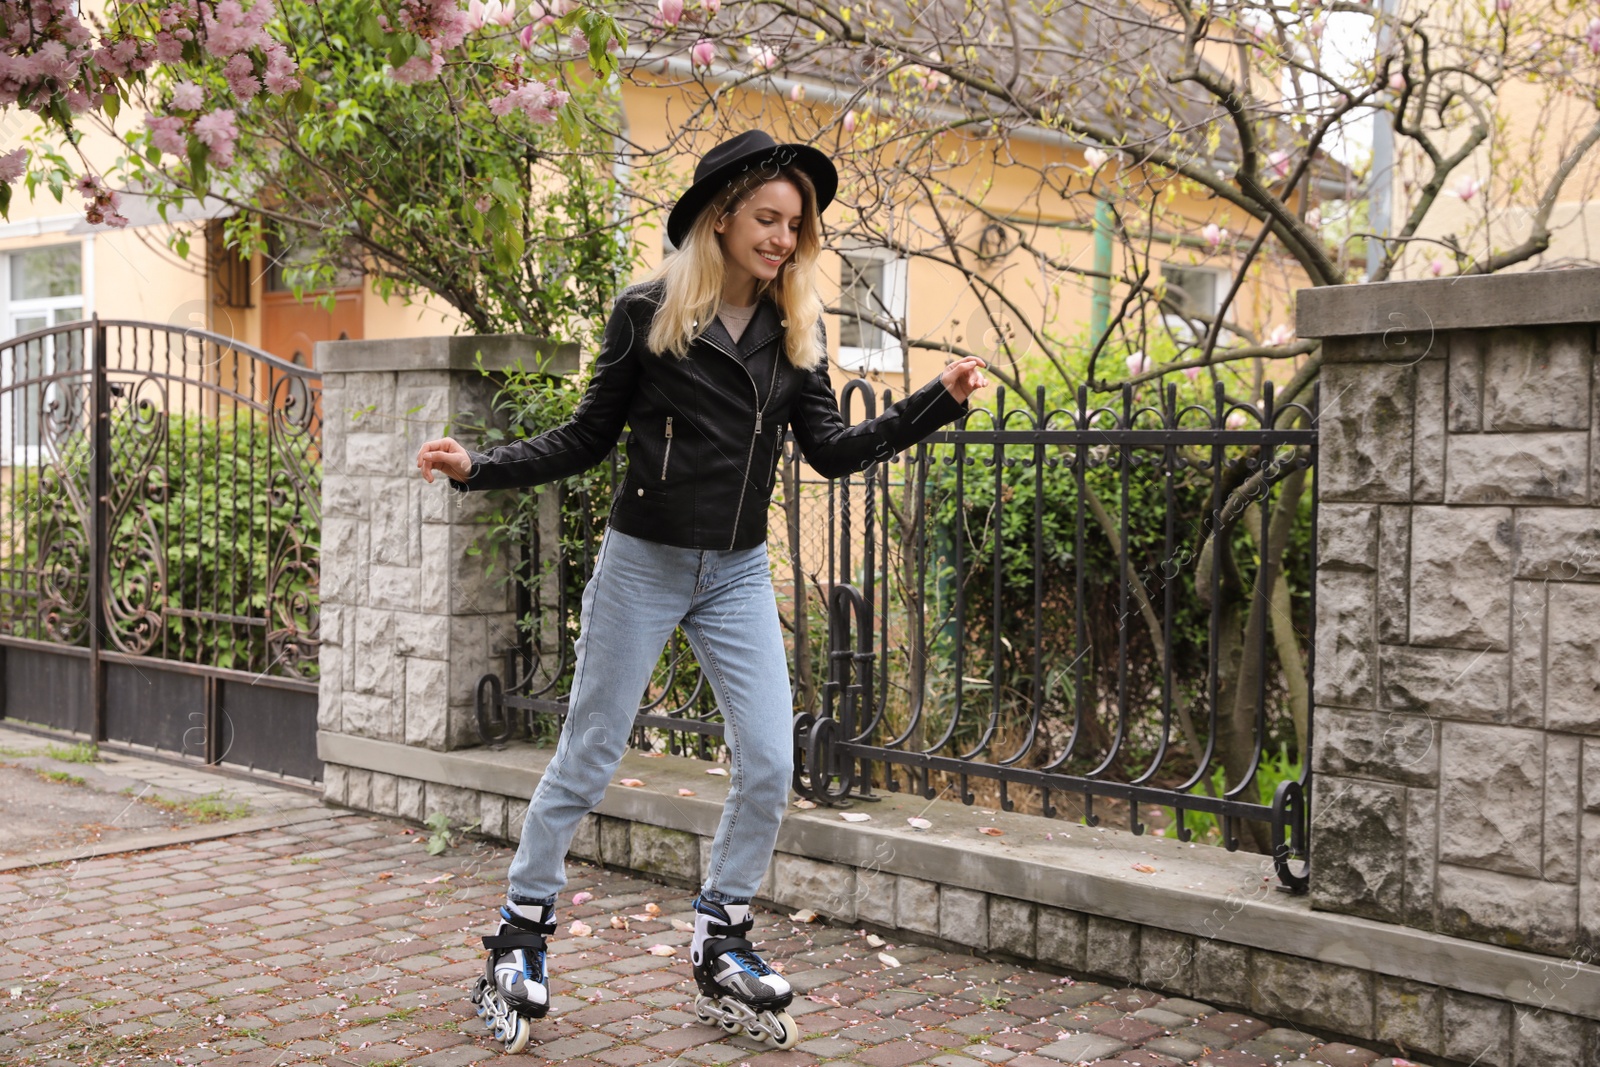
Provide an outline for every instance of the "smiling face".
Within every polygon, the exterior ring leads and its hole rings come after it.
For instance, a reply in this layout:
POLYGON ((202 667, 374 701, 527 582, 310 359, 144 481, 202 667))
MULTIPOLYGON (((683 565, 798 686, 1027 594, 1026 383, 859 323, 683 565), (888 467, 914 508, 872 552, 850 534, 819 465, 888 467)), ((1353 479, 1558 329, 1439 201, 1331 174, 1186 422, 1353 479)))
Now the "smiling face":
POLYGON ((734 211, 718 220, 715 227, 723 252, 725 268, 724 296, 732 303, 747 306, 754 302, 757 283, 774 281, 796 249, 803 220, 803 198, 799 189, 790 181, 780 178, 765 183, 739 204, 734 211))

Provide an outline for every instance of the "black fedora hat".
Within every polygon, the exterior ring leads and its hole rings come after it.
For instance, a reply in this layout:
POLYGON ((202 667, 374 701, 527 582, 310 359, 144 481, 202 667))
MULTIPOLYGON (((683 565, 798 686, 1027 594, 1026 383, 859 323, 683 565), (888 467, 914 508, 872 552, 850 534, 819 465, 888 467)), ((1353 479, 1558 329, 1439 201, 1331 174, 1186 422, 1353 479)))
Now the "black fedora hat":
POLYGON ((764 131, 752 130, 722 142, 707 152, 695 168, 694 182, 673 207, 667 223, 667 235, 675 247, 680 246, 699 214, 716 195, 733 183, 744 180, 754 185, 775 176, 778 168, 795 165, 809 176, 815 188, 819 213, 831 202, 837 190, 838 174, 833 162, 818 149, 804 144, 780 144, 764 131))

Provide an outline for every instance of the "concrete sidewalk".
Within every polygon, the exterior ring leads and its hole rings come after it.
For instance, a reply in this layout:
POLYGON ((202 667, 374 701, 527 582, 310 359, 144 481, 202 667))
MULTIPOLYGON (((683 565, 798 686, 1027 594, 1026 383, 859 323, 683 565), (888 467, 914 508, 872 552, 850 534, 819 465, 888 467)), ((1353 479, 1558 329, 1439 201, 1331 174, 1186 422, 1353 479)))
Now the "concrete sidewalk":
MULTIPOLYGON (((6 935, 0 954, 0 1063, 32 1064, 463 1064, 502 1056, 470 1009, 466 994, 482 963, 478 940, 501 896, 510 850, 477 841, 428 857, 425 831, 397 821, 330 811, 284 827, 0 873, 6 935)), ((581 864, 572 864, 551 962, 555 983, 554 1015, 536 1025, 535 1042, 517 1063, 574 1065, 821 1064, 1053 1067, 1084 1062, 1121 1067, 1268 1067, 1286 1063, 1391 1067, 1405 1062, 1207 1006, 914 945, 869 943, 861 932, 761 911, 756 935, 800 992, 792 1009, 806 1036, 797 1049, 780 1053, 694 1022, 686 934, 671 922, 688 918, 688 892, 581 864), (566 927, 579 918, 594 928, 592 936, 574 937, 566 927), (678 948, 672 957, 647 952, 660 943, 678 948), (593 900, 572 907, 572 893, 592 892, 593 900)))

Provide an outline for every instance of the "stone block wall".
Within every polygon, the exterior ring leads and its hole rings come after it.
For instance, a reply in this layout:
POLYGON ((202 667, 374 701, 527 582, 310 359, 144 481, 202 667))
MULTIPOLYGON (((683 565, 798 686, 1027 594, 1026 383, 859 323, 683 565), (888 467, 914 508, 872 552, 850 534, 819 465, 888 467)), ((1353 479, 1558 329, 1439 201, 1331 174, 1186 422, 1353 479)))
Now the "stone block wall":
POLYGON ((504 580, 505 562, 483 552, 482 525, 494 506, 481 494, 456 494, 439 478, 429 486, 414 467, 417 449, 465 415, 484 423, 492 416, 496 383, 477 365, 489 370, 543 365, 553 373, 571 371, 577 362, 571 348, 553 352, 529 337, 505 336, 321 342, 314 356, 323 376, 323 523, 319 729, 440 750, 477 743, 473 694, 479 677, 499 665, 499 651, 514 639, 511 588, 504 580))
POLYGON ((1324 338, 1319 482, 1312 900, 1318 908, 1587 963, 1600 959, 1600 475, 1596 324, 1600 319, 1600 270, 1540 276, 1410 283, 1301 294, 1301 332, 1324 338), (1373 316, 1362 300, 1389 310, 1364 333, 1373 316))

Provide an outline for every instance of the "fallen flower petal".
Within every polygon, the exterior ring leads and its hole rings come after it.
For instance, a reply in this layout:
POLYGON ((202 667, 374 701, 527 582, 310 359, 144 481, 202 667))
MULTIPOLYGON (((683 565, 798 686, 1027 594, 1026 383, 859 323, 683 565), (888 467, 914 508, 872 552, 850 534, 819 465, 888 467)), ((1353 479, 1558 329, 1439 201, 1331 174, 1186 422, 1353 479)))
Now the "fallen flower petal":
POLYGON ((644 905, 644 910, 646 914, 652 917, 658 917, 661 913, 661 909, 659 905, 653 902, 649 902, 644 905))
POLYGON ((977 832, 990 836, 1003 836, 1004 831, 995 827, 979 827, 977 832))
POLYGON ((879 952, 877 958, 886 966, 891 968, 900 966, 900 961, 887 953, 879 952))
POLYGON ((642 787, 645 783, 641 780, 634 778, 622 778, 619 784, 626 787, 642 787))
POLYGON ((675 946, 661 944, 657 944, 649 947, 646 951, 653 955, 665 957, 674 955, 676 951, 675 946))
POLYGON ((855 812, 841 812, 840 817, 843 821, 854 822, 862 822, 870 820, 871 816, 867 813, 855 812))
POLYGON ((573 906, 578 906, 588 902, 594 899, 593 894, 587 891, 581 891, 573 895, 572 902, 573 906))
POLYGON ((803 798, 796 801, 794 806, 801 809, 806 810, 815 809, 818 805, 814 802, 803 798))
POLYGON ((679 788, 677 792, 680 797, 689 797, 697 795, 694 790, 686 788, 679 788))
POLYGON ((919 817, 909 817, 907 820, 908 824, 914 828, 921 830, 930 829, 932 825, 931 821, 927 819, 919 817))
POLYGON ((1140 863, 1131 864, 1133 869, 1144 873, 1155 873, 1156 869, 1155 867, 1147 864, 1140 863))
POLYGON ((725 768, 719 767, 714 767, 709 769, 705 772, 709 775, 728 776, 728 772, 725 768))
POLYGON ((817 917, 817 913, 810 909, 803 909, 789 916, 790 920, 802 923, 812 923, 817 917))
POLYGON ((587 937, 591 935, 593 931, 589 925, 579 920, 571 923, 569 927, 569 931, 573 936, 580 937, 587 937))
POLYGON ((692 932, 695 928, 693 924, 684 920, 675 918, 670 921, 673 928, 681 932, 692 932))
POLYGON ((613 915, 610 919, 610 925, 612 929, 626 930, 629 928, 627 919, 619 915, 613 915))
POLYGON ((869 946, 875 948, 880 948, 884 946, 886 942, 880 937, 874 934, 870 934, 865 938, 869 946))

